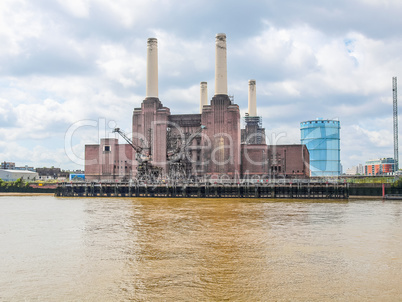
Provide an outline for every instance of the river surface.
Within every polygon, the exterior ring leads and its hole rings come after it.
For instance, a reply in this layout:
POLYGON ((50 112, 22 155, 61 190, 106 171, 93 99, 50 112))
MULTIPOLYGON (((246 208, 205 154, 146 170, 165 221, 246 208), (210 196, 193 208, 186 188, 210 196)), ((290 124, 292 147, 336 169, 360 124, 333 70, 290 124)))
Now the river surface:
POLYGON ((402 301, 402 201, 361 200, 355 201, 222 199, 55 198, 51 196, 13 197, 0 196, 0 301, 245 301, 402 301))

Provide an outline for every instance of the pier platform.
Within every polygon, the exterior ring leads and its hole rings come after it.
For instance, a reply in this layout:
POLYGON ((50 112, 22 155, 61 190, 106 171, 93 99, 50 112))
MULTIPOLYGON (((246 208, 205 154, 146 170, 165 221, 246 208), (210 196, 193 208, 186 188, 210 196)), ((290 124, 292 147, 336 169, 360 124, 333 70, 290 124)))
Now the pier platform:
POLYGON ((347 199, 349 196, 349 188, 347 184, 331 183, 305 183, 271 184, 267 183, 217 184, 204 183, 190 184, 143 184, 121 183, 60 183, 56 189, 55 196, 66 197, 148 197, 179 198, 271 198, 334 199, 347 199))

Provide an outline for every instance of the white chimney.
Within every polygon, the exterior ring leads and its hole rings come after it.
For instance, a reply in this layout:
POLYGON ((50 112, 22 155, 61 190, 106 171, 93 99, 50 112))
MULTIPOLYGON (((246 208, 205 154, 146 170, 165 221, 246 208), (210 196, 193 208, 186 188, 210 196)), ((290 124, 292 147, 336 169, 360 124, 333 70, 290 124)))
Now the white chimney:
POLYGON ((248 115, 251 116, 257 116, 256 97, 256 81, 254 80, 249 80, 248 85, 249 83, 248 98, 248 115))
POLYGON ((223 32, 216 35, 216 55, 215 60, 216 58, 215 67, 215 95, 219 95, 222 94, 227 95, 227 64, 226 41, 226 36, 223 32))
POLYGON ((201 82, 200 85, 200 113, 202 113, 202 110, 204 105, 208 105, 208 99, 207 86, 207 82, 201 82))
POLYGON ((146 98, 151 97, 158 98, 158 61, 157 42, 157 38, 149 38, 147 42, 147 67, 146 90, 146 98))

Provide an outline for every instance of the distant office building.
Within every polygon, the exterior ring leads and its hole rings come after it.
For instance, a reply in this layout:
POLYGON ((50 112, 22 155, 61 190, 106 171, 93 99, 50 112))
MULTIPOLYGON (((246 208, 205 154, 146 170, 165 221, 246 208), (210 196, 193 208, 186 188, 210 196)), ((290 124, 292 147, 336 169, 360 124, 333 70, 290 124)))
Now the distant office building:
POLYGON ((25 170, 33 172, 37 172, 36 171, 34 167, 30 167, 26 165, 23 167, 16 167, 13 169, 18 170, 25 170))
POLYGON ((69 177, 69 173, 67 172, 63 173, 60 168, 51 167, 51 168, 44 167, 42 168, 37 168, 36 171, 38 173, 41 180, 57 179, 59 177, 63 177, 67 178, 69 177))
POLYGON ((361 175, 364 175, 365 172, 364 167, 362 164, 359 164, 357 167, 357 173, 361 175))
POLYGON ((381 158, 383 159, 379 159, 371 160, 367 161, 365 167, 365 175, 375 176, 378 175, 383 175, 394 172, 395 170, 395 160, 392 158, 381 158))
POLYGON ((365 174, 363 165, 361 164, 359 164, 359 165, 351 167, 352 168, 347 169, 345 174, 348 175, 363 175, 365 174))
POLYGON ((7 162, 5 161, 0 163, 0 169, 15 170, 20 170, 24 171, 25 170, 33 172, 36 172, 34 167, 29 167, 26 165, 23 167, 16 167, 14 162, 7 162))
POLYGON ((353 167, 347 169, 345 173, 347 175, 355 175, 359 174, 357 172, 357 166, 353 166, 353 167))
POLYGON ((336 120, 328 120, 319 119, 300 123, 301 133, 301 144, 306 145, 310 155, 310 166, 311 176, 338 176, 341 174, 340 153, 340 122, 336 120))
POLYGON ((0 169, 4 169, 11 170, 15 169, 15 163, 13 162, 7 162, 3 161, 5 162, 1 162, 0 169))

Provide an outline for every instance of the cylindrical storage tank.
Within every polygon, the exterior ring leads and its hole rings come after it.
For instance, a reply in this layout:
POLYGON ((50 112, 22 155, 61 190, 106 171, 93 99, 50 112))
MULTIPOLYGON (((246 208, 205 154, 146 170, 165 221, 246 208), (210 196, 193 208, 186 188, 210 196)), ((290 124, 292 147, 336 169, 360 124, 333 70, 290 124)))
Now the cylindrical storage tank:
POLYGON ((340 153, 340 122, 337 120, 328 120, 319 119, 300 123, 301 135, 301 144, 306 145, 310 156, 310 171, 312 177, 317 176, 338 176, 341 174, 340 153))

